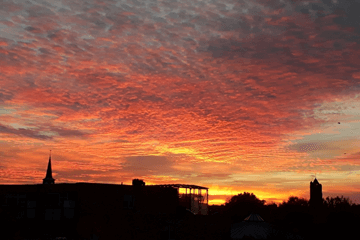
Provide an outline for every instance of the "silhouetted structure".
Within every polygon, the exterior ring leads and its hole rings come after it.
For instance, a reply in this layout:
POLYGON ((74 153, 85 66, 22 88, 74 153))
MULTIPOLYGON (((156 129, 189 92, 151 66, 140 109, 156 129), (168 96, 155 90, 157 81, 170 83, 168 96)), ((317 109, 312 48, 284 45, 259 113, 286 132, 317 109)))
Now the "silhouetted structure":
POLYGON ((51 161, 50 153, 46 176, 43 180, 43 184, 23 185, 0 185, 0 221, 8 222, 8 229, 17 228, 23 236, 36 238, 45 233, 54 236, 71 236, 79 239, 90 238, 93 234, 100 236, 119 234, 127 239, 136 236, 141 239, 137 230, 136 224, 146 215, 155 216, 150 222, 154 221, 154 239, 159 239, 158 233, 165 223, 163 219, 175 216, 184 201, 178 191, 180 187, 190 187, 188 207, 197 214, 207 214, 208 188, 191 185, 159 185, 153 185, 145 186, 145 181, 133 178, 132 185, 126 185, 91 183, 56 183, 52 176, 51 161), (201 189, 206 189, 206 196, 201 196, 201 189), (3 216, 12 221, 8 221, 3 216))
POLYGON ((313 182, 310 182, 310 206, 313 207, 318 207, 322 205, 322 185, 318 182, 319 181, 315 178, 313 182))
POLYGON ((139 187, 144 186, 145 186, 145 182, 143 180, 137 179, 133 179, 132 181, 132 185, 136 187, 139 186, 139 187))
POLYGON ((50 185, 43 184, 29 185, 0 185, 0 209, 6 213, 18 223, 24 223, 18 227, 25 226, 31 228, 33 232, 41 232, 48 231, 59 236, 62 230, 67 230, 66 235, 77 232, 83 236, 91 233, 94 229, 90 228, 91 224, 97 223, 97 228, 102 228, 108 223, 102 219, 114 219, 119 225, 124 224, 123 221, 128 221, 123 217, 137 213, 144 214, 163 215, 176 214, 178 203, 178 199, 177 190, 170 188, 163 188, 155 186, 148 186, 144 187, 140 190, 131 185, 101 184, 97 183, 62 183, 50 185))
POLYGON ((181 184, 167 184, 163 185, 157 185, 155 186, 176 188, 179 196, 179 205, 188 209, 193 213, 197 215, 208 215, 208 188, 200 186, 195 185, 181 184))
POLYGON ((47 170, 46 176, 43 180, 43 184, 55 184, 55 180, 52 176, 51 161, 51 151, 50 153, 49 160, 47 170))
POLYGON ((247 239, 303 239, 300 236, 278 229, 272 224, 265 222, 260 215, 255 213, 252 213, 241 222, 232 224, 230 232, 230 239, 234 240, 247 239))

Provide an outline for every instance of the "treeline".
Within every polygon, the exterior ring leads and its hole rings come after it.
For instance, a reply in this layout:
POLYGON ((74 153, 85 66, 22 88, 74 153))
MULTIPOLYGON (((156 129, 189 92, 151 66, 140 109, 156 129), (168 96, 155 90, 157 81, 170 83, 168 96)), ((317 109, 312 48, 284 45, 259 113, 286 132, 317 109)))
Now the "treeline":
POLYGON ((302 236, 306 239, 310 239, 313 237, 319 237, 323 238, 327 236, 330 238, 349 236, 356 233, 356 227, 360 222, 360 205, 352 203, 349 199, 342 196, 332 197, 326 197, 321 204, 315 207, 310 205, 309 200, 294 196, 290 196, 287 201, 277 204, 273 203, 267 204, 265 200, 261 200, 252 193, 245 192, 232 197, 224 204, 220 206, 209 206, 209 214, 221 216, 230 219, 232 223, 241 222, 245 218, 252 213, 258 214, 267 222, 281 229, 293 232, 302 236))

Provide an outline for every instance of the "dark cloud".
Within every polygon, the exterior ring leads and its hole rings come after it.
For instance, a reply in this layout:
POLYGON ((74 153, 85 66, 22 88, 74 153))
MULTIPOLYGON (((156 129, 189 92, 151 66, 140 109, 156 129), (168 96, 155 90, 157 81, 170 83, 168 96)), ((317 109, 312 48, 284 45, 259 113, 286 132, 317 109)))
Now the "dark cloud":
POLYGON ((127 157, 125 163, 121 164, 122 168, 122 171, 135 173, 134 174, 136 175, 147 176, 151 175, 164 174, 166 175, 173 171, 172 167, 174 163, 165 156, 135 156, 133 157, 127 157))
MULTIPOLYGON (((105 169, 103 170, 98 170, 84 169, 68 170, 68 169, 65 171, 55 170, 54 168, 54 173, 56 173, 56 178, 69 179, 79 181, 86 181, 88 175, 98 175, 100 176, 104 174, 105 169)), ((45 170, 43 169, 38 169, 43 171, 45 170)))
POLYGON ((334 5, 330 5, 334 13, 338 13, 341 15, 334 19, 334 22, 342 26, 351 27, 355 28, 355 32, 360 35, 360 17, 358 13, 358 9, 360 9, 360 1, 358 0, 351 0, 349 1, 338 1, 338 4, 334 5))
POLYGON ((9 91, 8 91, 5 89, 0 89, 0 103, 3 103, 12 99, 14 95, 14 94, 9 91))
POLYGON ((289 146, 290 149, 295 150, 299 152, 313 152, 332 149, 334 148, 327 146, 326 142, 311 142, 309 143, 300 143, 292 145, 289 146))
POLYGON ((9 13, 10 12, 16 12, 21 10, 22 8, 21 4, 14 3, 13 1, 3 0, 0 1, 1 6, 0 13, 1 11, 9 13))
POLYGON ((37 30, 38 29, 30 26, 26 27, 25 30, 32 32, 36 32, 37 30))
POLYGON ((337 16, 331 21, 336 24, 340 25, 342 27, 353 27, 355 30, 355 34, 360 34, 360 17, 357 11, 360 7, 360 0, 354 0, 346 1, 342 0, 338 1, 328 0, 323 0, 317 3, 311 2, 306 1, 302 3, 296 5, 295 10, 300 12, 304 14, 307 14, 314 17, 325 17, 333 14, 333 15, 337 16))
POLYGON ((228 179, 231 175, 231 173, 202 173, 204 174, 200 174, 196 176, 196 178, 200 178, 201 180, 201 178, 208 179, 210 178, 215 179, 228 179))
POLYGON ((61 128, 51 127, 50 130, 51 132, 55 132, 59 134, 59 136, 64 137, 83 137, 87 135, 87 133, 85 133, 82 131, 69 129, 61 128))
POLYGON ((39 131, 37 130, 33 130, 22 128, 17 129, 0 124, 0 133, 11 134, 18 135, 16 136, 27 137, 32 138, 40 140, 45 140, 52 139, 52 137, 45 135, 39 134, 39 131))
POLYGON ((29 17, 48 17, 54 15, 54 14, 49 8, 39 5, 35 5, 26 10, 27 14, 28 12, 29 17))
MULTIPOLYGON (((0 157, 2 158, 2 162, 4 163, 6 162, 4 161, 9 162, 5 160, 11 159, 17 157, 19 157, 19 154, 20 150, 18 149, 11 149, 11 151, 5 150, 0 151, 0 157)), ((0 165, 0 169, 4 168, 6 166, 4 165, 5 166, 0 165)))

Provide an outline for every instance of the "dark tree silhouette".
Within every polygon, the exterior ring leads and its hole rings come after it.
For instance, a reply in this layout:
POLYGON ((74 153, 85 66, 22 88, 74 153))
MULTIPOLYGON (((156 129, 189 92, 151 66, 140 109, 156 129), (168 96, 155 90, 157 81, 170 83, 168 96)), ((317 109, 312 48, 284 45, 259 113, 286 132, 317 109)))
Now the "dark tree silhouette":
POLYGON ((287 201, 288 202, 282 201, 284 202, 280 204, 280 207, 289 206, 293 207, 295 206, 304 208, 309 206, 309 201, 304 198, 300 198, 295 196, 290 196, 287 201))
POLYGON ((325 198, 327 199, 323 199, 323 204, 326 211, 326 228, 323 232, 327 232, 329 237, 334 238, 339 238, 348 239, 357 234, 357 227, 360 223, 360 219, 356 211, 357 206, 354 204, 347 198, 337 196, 336 198, 330 197, 325 198))
POLYGON ((342 211, 348 210, 354 205, 349 198, 345 198, 342 196, 340 197, 338 196, 334 198, 326 197, 328 198, 322 200, 324 204, 329 210, 342 211))
POLYGON ((232 197, 226 202, 225 206, 225 210, 227 214, 231 216, 233 221, 240 221, 242 220, 252 212, 257 213, 261 215, 263 213, 266 201, 258 199, 253 193, 244 192, 232 197))
POLYGON ((253 193, 243 192, 245 193, 241 193, 232 197, 226 202, 226 206, 230 206, 239 204, 252 205, 260 206, 264 206, 264 205, 266 201, 258 199, 253 193))

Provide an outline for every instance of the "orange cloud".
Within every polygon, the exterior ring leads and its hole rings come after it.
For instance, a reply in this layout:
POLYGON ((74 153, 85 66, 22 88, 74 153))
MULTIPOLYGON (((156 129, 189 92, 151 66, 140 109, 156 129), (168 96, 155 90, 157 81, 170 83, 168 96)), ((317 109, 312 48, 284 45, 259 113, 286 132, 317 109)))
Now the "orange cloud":
MULTIPOLYGON (((228 1, 205 5, 201 1, 170 3, 137 3, 129 1, 126 5, 118 5, 108 1, 86 7, 77 2, 61 1, 47 5, 27 3, 20 7, 10 1, 5 7, 4 20, 12 24, 0 25, 2 36, 0 43, 0 141, 2 162, 7 163, 0 166, 0 182, 29 183, 40 181, 48 148, 58 153, 58 166, 54 156, 54 172, 60 181, 69 182, 79 181, 130 182, 133 177, 143 178, 150 183, 188 183, 210 187, 211 201, 222 202, 225 196, 245 191, 252 191, 262 199, 284 200, 291 194, 306 195, 309 179, 299 179, 289 184, 282 173, 289 172, 298 177, 318 172, 329 178, 346 175, 350 171, 356 171, 358 154, 355 135, 358 118, 357 106, 349 104, 357 101, 358 87, 358 32, 357 17, 341 2, 328 7, 321 13, 300 2, 266 4, 262 0, 250 3, 228 1), (348 126, 340 130, 329 124, 330 115, 337 119, 348 126), (258 182, 240 178, 241 174, 248 176, 259 173, 258 182), (348 107, 327 105, 337 101, 348 107), (324 140, 330 133, 326 126, 331 126, 331 139, 324 140), (17 170, 11 169, 11 161, 16 165, 17 170), (336 11, 337 7, 344 9, 342 13, 336 11), (28 154, 20 155, 21 149, 28 154)), ((358 189, 355 174, 352 186, 346 190, 352 194, 358 189)))

